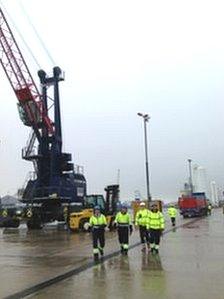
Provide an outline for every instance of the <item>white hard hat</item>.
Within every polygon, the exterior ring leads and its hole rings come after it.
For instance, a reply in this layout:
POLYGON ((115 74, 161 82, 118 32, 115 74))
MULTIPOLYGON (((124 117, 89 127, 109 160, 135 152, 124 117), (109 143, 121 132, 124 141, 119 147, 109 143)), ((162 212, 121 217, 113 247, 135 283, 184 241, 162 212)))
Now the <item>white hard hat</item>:
POLYGON ((146 205, 143 201, 142 203, 141 201, 140 206, 145 206, 146 205))

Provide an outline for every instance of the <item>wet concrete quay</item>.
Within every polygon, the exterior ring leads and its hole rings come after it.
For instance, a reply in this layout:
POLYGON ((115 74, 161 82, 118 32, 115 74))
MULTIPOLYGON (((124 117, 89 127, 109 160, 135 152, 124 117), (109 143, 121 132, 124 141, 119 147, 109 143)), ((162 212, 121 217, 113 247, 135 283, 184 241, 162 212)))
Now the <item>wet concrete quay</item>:
MULTIPOLYGON (((177 221, 177 230, 172 230, 168 219, 166 227, 168 231, 162 238, 159 257, 151 254, 145 254, 141 252, 141 247, 137 246, 130 250, 128 257, 117 255, 107 259, 107 255, 119 249, 116 233, 106 232, 107 243, 105 250, 105 261, 98 264, 92 263, 91 234, 70 234, 63 230, 52 227, 48 227, 40 231, 27 231, 25 227, 18 229, 1 229, 0 234, 0 298, 5 298, 49 279, 83 266, 87 264, 89 267, 77 274, 29 295, 25 298, 122 298, 185 299, 191 298, 204 299, 212 298, 217 299, 224 299, 224 216, 221 209, 213 211, 213 215, 194 222, 190 219, 183 219, 179 217, 177 221)), ((139 241, 137 230, 131 238, 131 244, 135 244, 139 241)))

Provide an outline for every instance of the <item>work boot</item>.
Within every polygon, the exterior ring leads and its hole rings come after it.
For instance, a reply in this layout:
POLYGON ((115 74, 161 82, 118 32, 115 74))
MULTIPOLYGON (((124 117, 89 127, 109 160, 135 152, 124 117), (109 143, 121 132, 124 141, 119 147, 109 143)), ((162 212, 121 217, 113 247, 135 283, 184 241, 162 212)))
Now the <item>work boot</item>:
POLYGON ((94 255, 94 260, 95 262, 99 261, 99 255, 100 254, 96 253, 94 255))
POLYGON ((159 250, 155 248, 154 247, 154 252, 155 254, 159 254, 159 250))
POLYGON ((125 253, 124 252, 124 249, 122 245, 120 249, 121 254, 125 253))
POLYGON ((104 254, 103 248, 99 248, 100 255, 103 256, 104 254))
POLYGON ((128 255, 128 249, 123 249, 123 253, 124 255, 128 255))

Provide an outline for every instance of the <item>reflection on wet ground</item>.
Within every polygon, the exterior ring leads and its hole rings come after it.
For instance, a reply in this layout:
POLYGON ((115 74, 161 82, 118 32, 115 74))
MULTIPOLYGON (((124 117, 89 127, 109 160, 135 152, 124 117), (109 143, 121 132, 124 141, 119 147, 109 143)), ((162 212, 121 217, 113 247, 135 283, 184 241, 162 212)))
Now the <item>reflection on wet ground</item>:
MULTIPOLYGON (((61 282, 44 289, 28 297, 31 298, 93 298, 116 298, 129 299, 133 298, 174 299, 211 299, 224 299, 224 287, 223 281, 224 271, 224 222, 223 215, 219 209, 211 216, 177 229, 173 228, 162 237, 160 256, 141 252, 140 246, 131 249, 128 256, 120 256, 113 257, 103 263, 96 264, 88 269, 61 282)), ((2 297, 20 290, 85 263, 91 261, 91 240, 89 234, 73 235, 52 229, 28 233, 25 229, 14 232, 5 233, 0 236, 0 262, 1 268, 0 277, 2 297), (8 288, 10 282, 10 293, 8 288)), ((107 240, 106 253, 119 249, 116 233, 107 233, 107 240)), ((131 242, 134 243, 138 241, 138 232, 134 232, 131 242)), ((190 221, 178 219, 178 224, 190 221)))
POLYGON ((160 256, 157 255, 153 256, 150 254, 144 254, 137 248, 129 252, 129 256, 121 256, 115 257, 102 264, 96 264, 93 268, 86 271, 75 277, 73 277, 63 282, 59 285, 53 286, 30 297, 31 298, 47 298, 53 295, 56 298, 106 298, 148 298, 151 293, 163 295, 165 288, 160 287, 165 284, 165 277, 160 256))

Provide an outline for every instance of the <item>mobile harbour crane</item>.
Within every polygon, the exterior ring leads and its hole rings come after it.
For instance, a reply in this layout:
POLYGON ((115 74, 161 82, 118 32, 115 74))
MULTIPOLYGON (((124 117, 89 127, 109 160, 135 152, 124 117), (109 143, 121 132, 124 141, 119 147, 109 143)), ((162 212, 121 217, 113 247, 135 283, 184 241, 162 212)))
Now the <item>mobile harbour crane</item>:
POLYGON ((0 62, 18 100, 18 106, 20 117, 25 126, 31 127, 32 131, 27 145, 22 151, 22 158, 28 161, 32 161, 35 169, 35 176, 28 180, 23 192, 21 201, 26 204, 27 210, 27 225, 29 229, 41 228, 44 223, 56 220, 63 220, 63 210, 65 206, 72 210, 77 206, 81 206, 86 192, 86 181, 84 176, 79 167, 74 171, 74 164, 71 162, 72 158, 71 154, 62 152, 62 135, 60 105, 59 88, 59 82, 63 80, 61 69, 58 67, 53 67, 53 75, 49 76, 41 69, 38 74, 41 85, 41 92, 39 92, 9 25, 1 8, 0 9, 0 62), (49 102, 48 93, 50 88, 53 88, 53 120, 49 114, 49 102), (38 144, 37 151, 34 146, 36 139, 38 144))

